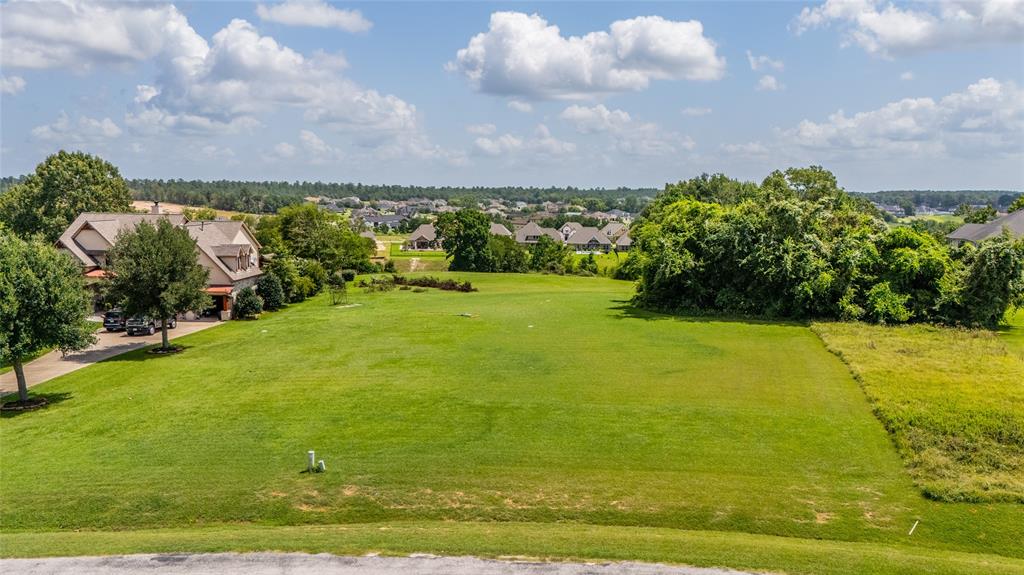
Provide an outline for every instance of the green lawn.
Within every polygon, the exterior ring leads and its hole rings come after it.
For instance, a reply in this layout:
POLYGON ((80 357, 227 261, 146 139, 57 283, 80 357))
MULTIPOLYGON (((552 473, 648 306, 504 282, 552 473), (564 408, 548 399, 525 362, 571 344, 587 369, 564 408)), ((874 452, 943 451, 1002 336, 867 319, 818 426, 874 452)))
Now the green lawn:
MULTIPOLYGON (((594 254, 594 257, 597 262, 599 273, 604 274, 610 269, 620 264, 627 256, 626 252, 622 253, 611 252, 606 254, 594 254)), ((578 262, 586 258, 588 256, 584 254, 574 254, 574 258, 578 262)))
POLYGON ((1024 562, 961 554, 976 553, 1024 558, 1024 507, 1013 503, 947 504, 922 498, 848 368, 804 325, 679 319, 630 309, 631 283, 605 279, 533 275, 451 274, 474 282, 478 293, 349 290, 352 307, 330 307, 322 296, 254 322, 233 322, 176 340, 190 347, 184 354, 156 358, 137 351, 35 387, 55 400, 48 409, 1 420, 0 525, 3 555, 155 549, 280 549, 501 554, 655 560, 795 572, 840 572, 853 565, 860 572, 1024 572, 1024 562), (326 474, 301 474, 307 448, 327 461, 326 474), (119 530, 117 535, 71 532, 119 530))

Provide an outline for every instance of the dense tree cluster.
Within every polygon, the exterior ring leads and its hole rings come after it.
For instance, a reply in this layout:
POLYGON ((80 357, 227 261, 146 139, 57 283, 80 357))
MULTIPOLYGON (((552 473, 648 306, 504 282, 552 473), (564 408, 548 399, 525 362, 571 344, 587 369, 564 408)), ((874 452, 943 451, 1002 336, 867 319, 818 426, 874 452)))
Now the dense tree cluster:
POLYGON ((251 216, 239 218, 251 226, 264 251, 272 259, 263 269, 275 276, 286 299, 293 302, 301 301, 319 292, 327 285, 329 277, 346 269, 368 272, 379 271, 376 265, 369 260, 374 251, 374 242, 357 234, 346 218, 320 209, 312 203, 283 207, 277 215, 255 218, 251 216))
POLYGON ((857 319, 890 323, 919 321, 992 326, 999 322, 1010 305, 1024 304, 1024 242, 1007 236, 975 246, 952 249, 931 235, 908 227, 887 227, 862 200, 844 193, 831 173, 817 166, 771 173, 760 185, 719 176, 705 176, 667 186, 633 226, 634 251, 626 262, 639 277, 637 303, 650 308, 691 313, 724 313, 773 317, 857 319))

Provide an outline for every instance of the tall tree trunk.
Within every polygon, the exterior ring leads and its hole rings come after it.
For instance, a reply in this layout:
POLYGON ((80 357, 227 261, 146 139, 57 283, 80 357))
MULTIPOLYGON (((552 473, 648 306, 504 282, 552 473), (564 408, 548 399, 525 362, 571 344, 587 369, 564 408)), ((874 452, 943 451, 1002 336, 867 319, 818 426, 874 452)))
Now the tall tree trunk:
POLYGON ((163 351, 169 349, 169 340, 167 323, 167 319, 165 318, 161 320, 162 347, 163 351))
POLYGON ((28 400, 27 384, 24 373, 23 365, 20 357, 13 358, 13 369, 16 375, 18 388, 19 398, 23 402, 28 400))

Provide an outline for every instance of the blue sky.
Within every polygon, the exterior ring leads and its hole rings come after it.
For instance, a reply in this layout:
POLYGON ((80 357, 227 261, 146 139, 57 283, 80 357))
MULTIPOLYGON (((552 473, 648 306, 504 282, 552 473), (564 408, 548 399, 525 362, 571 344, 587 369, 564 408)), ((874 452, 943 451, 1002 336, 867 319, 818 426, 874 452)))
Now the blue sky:
POLYGON ((818 163, 834 171, 848 190, 977 188, 1024 189, 1024 2, 1013 0, 895 4, 870 1, 719 3, 457 3, 192 2, 107 4, 70 0, 45 3, 10 1, 1 4, 0 173, 23 174, 56 149, 81 149, 104 156, 130 177, 316 180, 441 185, 657 186, 710 171, 758 181, 774 168, 818 163))

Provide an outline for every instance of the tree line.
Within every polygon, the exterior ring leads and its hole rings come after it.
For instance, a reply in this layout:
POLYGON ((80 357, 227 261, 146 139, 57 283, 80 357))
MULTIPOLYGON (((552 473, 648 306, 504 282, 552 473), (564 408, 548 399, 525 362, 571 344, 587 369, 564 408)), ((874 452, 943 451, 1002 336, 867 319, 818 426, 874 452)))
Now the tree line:
POLYGON ((913 207, 925 205, 932 208, 952 211, 963 204, 978 206, 984 206, 989 205, 1000 210, 1006 210, 1017 198, 1021 196, 1021 192, 1004 190, 890 190, 867 193, 859 192, 850 192, 853 196, 863 197, 882 204, 898 205, 909 211, 908 215, 913 215, 913 207))
POLYGON ((650 309, 697 314, 732 314, 781 318, 825 318, 886 323, 925 322, 992 327, 1003 321, 1009 308, 1024 305, 1024 239, 1015 239, 1008 233, 980 244, 952 247, 925 230, 904 226, 888 227, 862 195, 846 194, 829 171, 816 166, 773 172, 759 184, 734 180, 722 175, 704 176, 670 185, 648 206, 632 227, 633 248, 620 273, 637 278, 636 304, 650 309))

